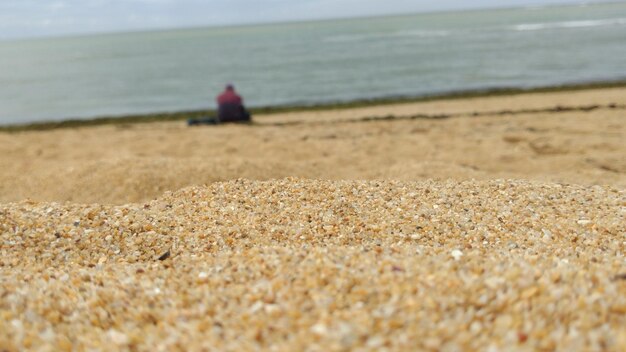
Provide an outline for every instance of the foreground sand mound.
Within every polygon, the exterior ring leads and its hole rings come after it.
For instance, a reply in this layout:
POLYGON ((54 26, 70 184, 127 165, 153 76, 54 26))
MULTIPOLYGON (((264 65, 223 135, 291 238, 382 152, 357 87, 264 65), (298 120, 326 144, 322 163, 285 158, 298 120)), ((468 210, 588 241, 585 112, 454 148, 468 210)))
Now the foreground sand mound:
POLYGON ((270 347, 276 350, 405 349, 501 349, 620 350, 626 346, 625 191, 603 187, 567 186, 516 181, 462 182, 341 182, 286 179, 266 182, 241 180, 184 189, 148 203, 112 206, 25 202, 0 205, 0 350, 36 349, 47 346, 50 350, 130 348, 140 350, 251 350, 270 347))

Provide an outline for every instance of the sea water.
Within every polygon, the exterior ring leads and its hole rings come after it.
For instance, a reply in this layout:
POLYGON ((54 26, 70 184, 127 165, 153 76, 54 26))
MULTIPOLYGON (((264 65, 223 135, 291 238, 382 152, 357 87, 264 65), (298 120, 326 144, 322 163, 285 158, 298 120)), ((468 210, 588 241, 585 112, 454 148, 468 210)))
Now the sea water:
POLYGON ((302 105, 396 96, 418 96, 452 91, 506 87, 531 87, 626 78, 626 3, 506 9, 422 14, 388 17, 216 28, 203 28, 66 37, 0 41, 0 125, 61 119, 214 108, 214 98, 226 83, 234 83, 249 106, 302 105))

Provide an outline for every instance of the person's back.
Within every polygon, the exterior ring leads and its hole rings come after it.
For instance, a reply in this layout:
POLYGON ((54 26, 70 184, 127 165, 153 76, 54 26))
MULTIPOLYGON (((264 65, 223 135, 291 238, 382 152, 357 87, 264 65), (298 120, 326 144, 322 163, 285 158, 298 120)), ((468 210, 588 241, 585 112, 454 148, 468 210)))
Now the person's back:
POLYGON ((229 84, 224 91, 217 97, 218 111, 218 118, 220 122, 229 122, 248 121, 250 120, 250 116, 244 107, 243 100, 235 91, 234 87, 229 84))

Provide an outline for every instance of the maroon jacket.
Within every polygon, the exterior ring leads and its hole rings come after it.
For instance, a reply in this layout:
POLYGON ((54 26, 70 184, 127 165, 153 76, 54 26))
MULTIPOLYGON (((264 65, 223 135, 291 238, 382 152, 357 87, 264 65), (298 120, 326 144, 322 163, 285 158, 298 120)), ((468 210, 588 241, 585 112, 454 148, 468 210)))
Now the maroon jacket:
POLYGON ((218 109, 218 120, 222 122, 250 121, 250 116, 243 106, 243 99, 237 94, 232 86, 227 86, 226 90, 217 97, 218 109))
POLYGON ((243 105, 243 101, 241 97, 236 93, 232 87, 229 87, 217 97, 217 101, 218 105, 228 104, 232 104, 243 105))

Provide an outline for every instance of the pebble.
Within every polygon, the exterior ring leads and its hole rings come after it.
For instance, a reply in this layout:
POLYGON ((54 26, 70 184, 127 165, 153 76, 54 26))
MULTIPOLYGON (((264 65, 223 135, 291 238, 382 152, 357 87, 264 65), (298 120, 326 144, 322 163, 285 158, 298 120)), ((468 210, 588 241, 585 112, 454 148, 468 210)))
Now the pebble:
POLYGON ((456 249, 452 251, 451 254, 454 259, 458 261, 463 256, 463 252, 457 249, 456 249))

